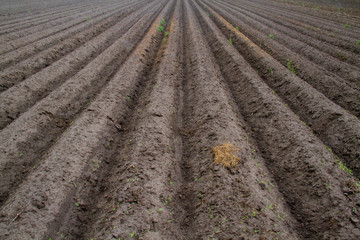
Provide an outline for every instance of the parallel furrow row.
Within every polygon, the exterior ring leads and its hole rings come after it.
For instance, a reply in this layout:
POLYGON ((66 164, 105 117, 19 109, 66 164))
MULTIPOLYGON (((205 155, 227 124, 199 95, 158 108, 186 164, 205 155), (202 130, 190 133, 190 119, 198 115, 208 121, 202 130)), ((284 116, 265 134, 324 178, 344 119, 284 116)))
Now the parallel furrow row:
MULTIPOLYGON (((292 68, 294 73, 302 79, 311 85, 327 97, 347 110, 348 110, 358 117, 360 116, 360 90, 354 83, 350 83, 339 77, 333 74, 331 74, 322 67, 312 63, 304 57, 292 51, 293 47, 290 49, 279 43, 273 40, 266 35, 258 31, 239 22, 238 18, 231 15, 223 9, 209 2, 207 4, 217 10, 222 16, 226 16, 227 20, 232 23, 233 26, 237 26, 240 32, 244 33, 251 40, 262 48, 285 67, 292 68)), ((360 74, 357 69, 353 69, 351 67, 350 78, 352 82, 360 82, 360 74)), ((272 65, 267 68, 258 69, 263 72, 267 72, 271 74, 273 71, 272 65)), ((307 51, 306 49, 302 49, 298 52, 302 53, 307 51)))
POLYGON ((55 8, 49 8, 45 10, 39 11, 41 12, 40 14, 29 11, 25 14, 24 13, 20 13, 12 14, 8 16, 3 16, 0 24, 0 28, 2 29, 6 27, 13 27, 17 25, 39 20, 54 15, 68 11, 71 9, 83 8, 92 4, 93 3, 86 3, 88 4, 81 3, 79 4, 72 4, 67 6, 63 6, 55 8), (25 16, 28 15, 30 16, 25 16))
MULTIPOLYGON (((299 26, 299 27, 289 24, 287 19, 282 18, 278 16, 272 15, 266 11, 254 11, 250 9, 243 10, 243 9, 233 6, 233 9, 236 9, 238 13, 244 16, 246 22, 250 18, 261 21, 262 23, 267 25, 266 29, 278 31, 291 37, 307 44, 321 51, 325 52, 335 58, 339 59, 344 62, 360 67, 360 62, 358 58, 358 55, 340 48, 336 46, 320 40, 316 38, 312 35, 310 36, 302 33, 304 27, 299 26)), ((272 32, 274 39, 278 40, 278 36, 272 32)), ((230 6, 229 4, 225 4, 226 6, 230 6)), ((270 36, 270 34, 267 35, 270 36)))
MULTIPOLYGON (((10 216, 9 209, 14 209, 9 205, 17 205, 25 199, 31 201, 21 214, 21 221, 26 222, 36 216, 49 216, 37 222, 36 228, 28 228, 21 231, 13 231, 7 228, 4 236, 14 239, 28 231, 29 236, 36 238, 50 238, 46 235, 55 238, 66 235, 66 239, 74 239, 85 238, 85 234, 96 233, 97 225, 87 225, 89 232, 78 229, 75 232, 71 231, 64 233, 61 226, 71 226, 66 220, 59 222, 69 211, 71 215, 74 204, 73 198, 78 188, 79 193, 84 193, 87 184, 96 179, 96 176, 88 181, 82 182, 83 178, 81 173, 86 173, 88 169, 99 170, 96 164, 103 164, 97 159, 107 152, 98 148, 104 147, 104 140, 111 144, 110 138, 116 129, 117 124, 113 121, 121 116, 125 118, 127 112, 131 111, 132 99, 136 97, 139 84, 145 84, 143 77, 154 82, 147 76, 152 65, 156 63, 156 51, 163 42, 158 36, 157 29, 162 19, 168 20, 174 2, 172 0, 156 19, 154 17, 160 12, 159 3, 164 4, 160 2, 148 6, 152 13, 148 13, 139 21, 138 25, 152 25, 143 39, 103 90, 74 123, 64 134, 39 165, 29 176, 26 182, 17 191, 2 209, 2 214, 10 216), (54 172, 58 181, 52 181, 55 179, 42 179, 48 184, 42 184, 38 182, 40 175, 45 174, 44 168, 54 172), (33 186, 38 185, 36 197, 32 199, 25 197, 27 185, 33 186), (66 153, 72 154, 72 158, 65 161, 58 161, 66 153), (41 208, 43 200, 53 207, 41 208), (40 210, 36 213, 29 209, 30 205, 40 210), (56 185, 62 181, 62 187, 51 187, 52 183, 56 185), (92 226, 96 232, 91 231, 92 226), (72 142, 78 142, 74 146, 72 142), (81 139, 87 138, 86 142, 81 139), (58 155, 59 151, 64 154, 58 155), (138 62, 142 64, 133 65, 138 62)), ((77 218, 69 218, 73 221, 82 220, 81 216, 77 218)), ((102 163, 110 163, 113 159, 109 158, 102 163)), ((82 201, 74 203, 83 208, 82 201)), ((15 223, 21 226, 22 222, 18 221, 15 223)), ((92 201, 97 200, 89 196, 92 201)), ((93 173, 97 171, 89 171, 93 173)))
MULTIPOLYGON (((9 88, 26 79, 32 75, 47 67, 61 58, 72 52, 73 64, 72 63, 73 68, 81 64, 85 58, 82 57, 76 54, 78 48, 86 44, 92 43, 92 48, 96 48, 100 47, 104 49, 111 44, 118 35, 119 30, 123 31, 125 29, 115 29, 113 26, 134 11, 144 5, 144 2, 140 1, 123 7, 118 13, 105 19, 98 23, 90 26, 85 30, 74 35, 67 39, 60 42, 52 47, 49 48, 22 61, 17 64, 15 63, 11 66, 7 68, 0 73, 0 92, 2 92, 9 88), (95 40, 91 40, 97 37, 100 38, 107 38, 108 40, 98 45, 95 40), (73 58, 77 55, 76 60, 73 58), (103 33, 107 31, 107 34, 103 33)), ((90 50, 87 54, 93 57, 97 56, 90 50)), ((53 75, 56 75, 55 67, 52 66, 53 75)), ((91 46, 87 46, 88 49, 91 46)), ((23 54, 27 54, 25 51, 23 54)), ((55 65, 59 65, 55 63, 55 65)))
POLYGON ((186 182, 182 187, 183 205, 187 214, 182 226, 187 230, 183 233, 187 239, 230 239, 237 235, 241 239, 254 239, 258 236, 264 239, 282 238, 287 239, 297 239, 296 224, 283 200, 269 171, 264 167, 265 163, 247 130, 246 124, 238 110, 234 105, 234 100, 231 95, 222 75, 220 69, 211 53, 211 47, 207 43, 209 36, 203 35, 205 31, 204 26, 200 24, 189 2, 187 0, 183 11, 186 16, 184 23, 185 29, 186 62, 183 89, 184 94, 183 101, 183 146, 184 169, 186 182), (241 150, 238 154, 241 161, 237 167, 230 169, 214 164, 211 146, 220 145, 228 140, 241 150), (197 29, 202 29, 201 34, 197 29))
MULTIPOLYGON (((310 26, 318 29, 321 31, 330 33, 333 32, 339 35, 339 38, 347 41, 349 37, 355 39, 359 36, 355 33, 357 32, 358 34, 360 29, 353 25, 353 32, 347 32, 345 26, 332 21, 325 20, 321 17, 317 17, 306 15, 293 11, 290 14, 288 10, 282 10, 278 8, 271 7, 269 8, 264 8, 263 1, 260 3, 253 3, 245 2, 240 3, 255 9, 259 9, 266 10, 281 16, 291 16, 291 18, 295 20, 306 24, 310 26), (346 34, 347 36, 345 37, 341 34, 346 34)), ((233 0, 228 0, 233 2, 233 0)))
POLYGON ((14 64, 24 60, 28 58, 57 44, 61 43, 61 41, 65 40, 80 32, 90 28, 94 25, 107 18, 118 13, 124 6, 122 5, 115 9, 111 10, 103 15, 101 14, 97 17, 94 18, 90 21, 86 21, 75 26, 59 32, 37 41, 19 48, 15 50, 2 55, 2 57, 0 60, 0 69, 2 70, 14 64))
POLYGON ((355 53, 360 53, 360 48, 356 44, 356 36, 351 40, 347 37, 350 31, 343 30, 339 32, 334 31, 337 29, 347 29, 343 26, 334 28, 333 31, 325 31, 319 28, 322 24, 315 26, 311 25, 313 24, 304 23, 302 19, 293 19, 292 15, 289 15, 289 13, 279 14, 275 12, 269 11, 269 9, 264 9, 260 4, 256 7, 249 6, 243 2, 240 5, 235 2, 230 2, 236 6, 251 10, 255 12, 262 12, 267 14, 272 19, 278 19, 282 21, 282 23, 297 29, 300 32, 331 44, 335 46, 343 48, 344 50, 351 51, 355 53))
MULTIPOLYGON (((273 4, 269 6, 281 9, 283 9, 288 12, 292 14, 294 12, 303 14, 305 16, 309 15, 309 16, 321 19, 330 21, 334 23, 338 23, 340 22, 344 24, 349 23, 353 23, 358 27, 360 27, 360 25, 357 17, 355 16, 351 16, 347 14, 341 12, 340 7, 337 12, 326 11, 314 8, 304 7, 295 6, 290 4, 284 4, 273 2, 272 1, 273 4)), ((268 1, 264 2, 260 0, 261 5, 262 4, 270 4, 270 2, 268 1)), ((306 6, 309 4, 303 4, 306 6)), ((259 1, 256 2, 259 3, 259 1)))
MULTIPOLYGON (((274 41, 264 34, 251 28, 245 26, 240 23, 237 18, 231 15, 227 14, 227 12, 215 5, 208 3, 210 7, 214 7, 222 16, 226 16, 227 19, 243 33, 255 43, 268 52, 273 57, 284 66, 288 68, 293 68, 293 72, 318 90, 330 99, 355 115, 360 117, 360 103, 359 99, 360 97, 359 90, 354 84, 346 82, 341 78, 333 74, 331 74, 322 67, 314 65, 302 56, 285 47, 279 43, 274 41), (336 92, 334 91, 334 87, 336 88, 336 92)), ((359 82, 359 71, 352 69, 351 81, 355 82, 359 82)), ((271 66, 266 69, 261 69, 261 71, 266 72, 267 71, 272 74, 273 70, 271 66)), ((304 50, 303 48, 300 52, 304 50)))
MULTIPOLYGON (((233 43, 236 48, 227 43, 227 39, 217 27, 226 33, 226 29, 237 30, 215 12, 210 9, 211 19, 206 16, 204 11, 197 7, 201 14, 203 23, 202 28, 220 67, 222 73, 235 99, 240 111, 251 130, 251 134, 255 139, 268 168, 273 175, 293 215, 299 223, 297 231, 304 238, 324 239, 336 236, 343 236, 339 238, 355 239, 356 233, 351 233, 352 228, 359 227, 356 223, 351 222, 352 210, 359 202, 359 196, 353 192, 356 188, 354 179, 337 167, 339 160, 326 147, 321 141, 312 134, 310 128, 303 125, 299 119, 263 81, 248 63, 263 61, 259 57, 250 61, 242 49, 250 49, 252 55, 259 54, 263 60, 267 56, 255 45, 245 45, 246 37, 238 33, 233 43), (342 191, 351 187, 351 195, 342 191), (334 215, 334 211, 342 214, 334 215), (245 56, 245 60, 239 53, 245 56)), ((357 131, 360 127, 356 128, 351 128, 357 131)), ((309 95, 316 96, 315 92, 309 95)), ((311 91, 310 85, 307 93, 311 91)), ((320 104, 324 101, 319 99, 320 104)), ((333 130, 332 134, 336 135, 333 130)), ((301 89, 297 88, 297 92, 301 89)))
POLYGON ((14 189, 32 169, 32 168, 56 141, 57 137, 59 137, 74 120, 79 113, 86 107, 102 88, 111 78, 119 67, 131 52, 142 37, 146 32, 150 23, 155 17, 159 9, 160 2, 154 2, 147 6, 152 10, 147 12, 148 9, 141 9, 124 21, 124 26, 137 22, 124 34, 85 67, 75 75, 69 79, 45 98, 38 102, 24 113, 17 119, 0 132, 1 139, 9 139, 9 141, 0 143, 1 154, 0 170, 4 179, 1 183, 1 202, 3 202, 14 189), (19 154, 24 153, 28 153, 19 158, 19 154))
POLYGON ((117 7, 111 6, 106 6, 102 8, 95 10, 91 9, 87 11, 79 13, 77 17, 74 19, 56 26, 49 29, 42 29, 40 28, 38 32, 34 32, 30 34, 8 42, 1 41, 4 44, 0 44, 0 52, 3 56, 7 53, 11 53, 25 46, 38 43, 42 41, 51 39, 52 41, 46 44, 52 43, 56 40, 61 40, 61 38, 54 39, 54 37, 60 34, 64 35, 66 33, 65 37, 76 32, 80 31, 88 25, 93 23, 93 21, 97 21, 103 17, 117 12, 122 6, 122 4, 119 8, 117 3, 117 7))
MULTIPOLYGON (((258 12, 254 13, 237 8, 225 3, 219 6, 236 10, 237 11, 229 10, 229 11, 240 20, 243 25, 243 29, 245 25, 249 25, 253 28, 265 34, 268 39, 271 35, 271 38, 295 52, 305 57, 309 60, 325 68, 326 70, 331 71, 339 77, 354 83, 360 83, 360 78, 359 74, 360 68, 360 62, 357 55, 353 54, 351 60, 356 66, 352 66, 339 60, 339 56, 334 49, 334 46, 328 47, 318 40, 299 33, 287 27, 281 27, 281 25, 276 23, 271 19, 267 19, 267 16, 258 12)), ((349 58, 346 59, 348 63, 349 58)))
MULTIPOLYGON (((254 43, 218 14, 210 10, 213 14, 211 16, 215 23, 220 27, 227 38, 232 38, 234 45, 245 59, 246 59, 268 85, 273 89, 275 94, 279 94, 286 104, 292 108, 300 117, 304 124, 308 124, 311 128, 322 140, 326 144, 332 148, 336 154, 340 156, 356 173, 357 177, 360 177, 360 165, 356 159, 360 156, 360 150, 357 146, 360 135, 360 123, 358 119, 328 99, 311 86, 298 77, 293 74, 254 43)), ((349 102, 357 104, 353 100, 349 102)))
POLYGON ((0 238, 12 240, 25 239, 164 239, 168 240, 229 239, 360 239, 360 233, 360 78, 359 47, 351 44, 359 30, 356 19, 340 15, 332 21, 326 12, 307 12, 300 7, 274 1, 196 0, 94 0, 90 2, 83 0, 49 1, 50 6, 41 6, 42 2, 26 3, 7 0, 4 6, 13 14, 0 17, 0 46, 4 51, 0 64, 0 238), (330 28, 342 26, 345 21, 355 25, 352 29, 333 31, 339 35, 350 31, 351 35, 330 37, 330 28), (225 146, 230 147, 223 154, 223 162, 217 163, 218 149, 225 146), (35 14, 27 13, 16 6, 29 6, 35 14), (337 51, 349 55, 347 59, 337 58, 337 51), (307 29, 303 26, 315 27, 316 20, 321 26, 317 29, 307 29), (235 162, 226 166, 227 156, 235 162), (282 22, 293 13, 293 20, 282 22), (5 39, 14 39, 12 47, 5 39), (94 16, 93 22, 84 20, 94 16))
POLYGON ((19 36, 31 33, 35 26, 36 27, 50 25, 51 27, 51 23, 60 20, 65 19, 65 18, 70 16, 75 13, 80 12, 81 12, 90 8, 89 6, 81 6, 79 7, 69 8, 65 10, 59 12, 55 12, 55 13, 49 16, 50 15, 45 15, 44 17, 33 20, 25 20, 21 22, 14 24, 5 25, 5 26, 0 28, 0 32, 1 38, 4 38, 3 34, 7 34, 7 36, 10 36, 18 32, 19 36), (23 30, 24 31, 19 31, 19 30, 23 30))

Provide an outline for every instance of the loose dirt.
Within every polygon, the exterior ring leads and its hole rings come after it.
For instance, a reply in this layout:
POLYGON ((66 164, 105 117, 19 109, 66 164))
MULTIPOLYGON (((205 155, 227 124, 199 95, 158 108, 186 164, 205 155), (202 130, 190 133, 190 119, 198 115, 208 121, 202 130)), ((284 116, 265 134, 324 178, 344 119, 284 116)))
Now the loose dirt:
POLYGON ((284 1, 185 0, 87 1, 50 1, 45 7, 43 1, 5 1, 0 10, 0 239, 218 239, 360 239, 360 44, 360 19, 350 14, 357 11, 335 11, 331 8, 314 9, 314 3, 289 4, 284 1))

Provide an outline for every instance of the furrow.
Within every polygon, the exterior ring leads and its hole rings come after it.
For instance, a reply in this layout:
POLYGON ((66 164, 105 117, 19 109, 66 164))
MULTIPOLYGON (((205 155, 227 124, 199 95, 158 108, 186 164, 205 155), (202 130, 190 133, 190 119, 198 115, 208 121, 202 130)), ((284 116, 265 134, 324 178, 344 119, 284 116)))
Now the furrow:
POLYGON ((64 37, 68 36, 83 29, 87 26, 93 23, 93 17, 95 21, 103 15, 108 16, 108 14, 115 13, 118 11, 118 7, 116 8, 107 6, 101 9, 97 9, 94 13, 92 9, 84 12, 78 13, 78 16, 74 19, 72 21, 66 22, 50 29, 45 29, 17 39, 10 42, 10 44, 6 43, 0 45, 0 53, 3 55, 7 53, 11 53, 23 47, 33 44, 38 44, 45 41, 47 46, 59 39, 56 35, 64 35, 64 37), (105 14, 102 12, 105 11, 105 14))
MULTIPOLYGON (((0 72, 0 92, 2 92, 16 84, 26 79, 33 74, 40 71, 71 52, 74 51, 85 43, 96 37, 110 28, 132 12, 144 5, 143 0, 135 3, 125 6, 117 13, 112 15, 98 23, 91 26, 87 29, 67 39, 62 41, 58 44, 30 57, 26 60, 22 59, 17 65, 14 61, 13 65, 0 72)), ((106 44, 102 43, 102 47, 109 45, 109 40, 106 44)), ((77 62, 82 63, 78 56, 77 62)), ((113 34, 115 38, 117 34, 113 34)))
MULTIPOLYGON (((358 34, 360 33, 358 28, 353 26, 353 28, 351 32, 347 30, 345 26, 328 20, 325 20, 321 17, 317 17, 315 18, 310 16, 302 15, 296 12, 290 13, 286 10, 282 10, 278 8, 267 8, 266 10, 272 12, 278 16, 289 17, 290 15, 293 20, 299 21, 319 30, 320 31, 329 33, 333 32, 337 34, 339 39, 341 39, 344 41, 349 41, 350 39, 357 40, 358 34), (346 34, 346 36, 343 35, 346 34)), ((244 3, 244 5, 250 6, 257 9, 261 9, 265 10, 263 4, 259 3, 252 4, 244 3)))
POLYGON ((42 18, 32 21, 28 20, 15 24, 9 25, 5 27, 0 29, 0 38, 2 41, 7 39, 11 39, 22 36, 28 34, 33 33, 37 28, 46 26, 51 27, 64 21, 72 15, 81 12, 90 8, 89 6, 83 6, 76 8, 71 8, 60 12, 56 12, 56 13, 50 16, 46 16, 42 18))
POLYGON ((79 72, 46 97, 40 101, 17 119, 0 132, 0 139, 9 139, 9 141, 1 143, 0 148, 0 165, 1 175, 4 179, 1 183, 1 202, 7 199, 8 196, 23 179, 30 172, 32 168, 51 147, 55 143, 57 139, 73 121, 76 117, 92 100, 101 89, 112 77, 123 62, 136 46, 146 32, 150 24, 155 18, 157 14, 163 6, 162 2, 155 2, 147 6, 152 10, 146 12, 125 34, 79 72))
MULTIPOLYGON (((360 68, 347 64, 332 56, 326 53, 330 51, 336 55, 333 48, 331 49, 324 48, 325 52, 321 49, 314 48, 312 43, 318 41, 315 39, 310 39, 304 38, 296 32, 288 28, 278 28, 279 25, 262 17, 261 14, 252 14, 248 11, 244 11, 231 5, 225 4, 220 6, 225 7, 228 11, 230 13, 242 22, 244 29, 244 23, 250 27, 256 28, 268 37, 266 38, 270 38, 298 54, 303 56, 308 60, 313 62, 329 71, 333 72, 337 77, 356 84, 360 87, 360 68)), ((357 62, 360 66, 360 61, 357 62)), ((323 46, 319 44, 316 46, 323 46)))
MULTIPOLYGON (((355 23, 359 28, 359 25, 358 20, 356 16, 352 16, 346 13, 345 12, 341 13, 341 8, 338 8, 338 12, 322 10, 315 8, 311 7, 311 5, 305 3, 303 7, 287 5, 279 4, 273 4, 269 6, 279 8, 286 10, 290 13, 297 12, 302 14, 329 20, 336 23, 337 22, 342 22, 343 24, 350 23, 348 22, 355 23)), ((263 2, 262 0, 261 4, 269 4, 269 2, 263 2)))
MULTIPOLYGON (((145 80, 149 83, 155 81, 147 73, 153 73, 153 64, 158 65, 159 60, 156 56, 156 50, 164 42, 157 30, 162 19, 168 20, 170 11, 173 7, 174 1, 171 1, 155 20, 149 21, 152 25, 147 34, 121 68, 105 88, 59 140, 49 153, 46 158, 28 178, 25 184, 20 187, 8 202, 1 210, 3 215, 10 215, 17 211, 16 206, 25 200, 29 200, 29 205, 21 214, 21 218, 14 222, 12 228, 7 229, 7 239, 16 239, 26 236, 57 239, 62 237, 68 239, 87 239, 97 234, 92 231, 97 225, 86 224, 84 209, 90 207, 89 211, 95 211, 96 205, 91 206, 85 205, 106 198, 104 191, 108 188, 117 188, 119 184, 113 185, 104 185, 100 182, 95 186, 91 184, 108 177, 105 170, 112 172, 120 162, 115 163, 117 156, 113 156, 117 150, 112 146, 117 139, 121 139, 128 130, 123 128, 127 125, 119 123, 120 118, 126 121, 128 114, 132 112, 137 98, 146 89, 145 80), (36 222, 36 226, 26 229, 28 233, 20 227, 29 220, 40 216, 46 216, 46 218, 36 222), (26 188, 30 186, 36 189, 38 199, 30 199, 26 197, 27 193, 26 188), (90 195, 88 199, 77 199, 77 197, 92 191, 98 195, 98 199, 90 195), (56 181, 44 174, 44 168, 52 172, 56 181), (58 155, 59 152, 71 154, 71 159, 58 155), (39 201, 44 203, 45 207, 39 209, 35 203, 39 201), (42 174, 44 184, 38 182, 42 174), (30 209, 34 207, 39 210, 35 212, 30 209), (70 228, 62 229, 62 224, 70 228), (73 216, 69 218, 70 224, 66 215, 73 216), (74 146, 73 141, 79 143, 74 146), (140 62, 141 64, 133 65, 140 62), (83 141, 85 137, 87 141, 83 141)), ((101 239, 113 238, 112 233, 108 232, 101 239)), ((177 69, 163 70, 169 74, 174 73, 177 69)), ((167 120, 157 120, 161 123, 167 120)))
POLYGON ((63 13, 69 11, 69 9, 80 9, 85 7, 89 5, 81 5, 81 4, 77 6, 67 6, 48 12, 42 12, 41 14, 37 14, 28 16, 24 16, 24 14, 23 13, 13 14, 9 15, 14 18, 12 19, 2 20, 0 24, 0 28, 2 29, 8 27, 13 27, 19 24, 29 23, 30 22, 37 21, 37 20, 61 13, 63 13))
MULTIPOLYGON (((352 113, 359 118, 360 114, 360 90, 353 84, 343 80, 335 75, 330 73, 320 66, 317 66, 298 54, 276 42, 264 34, 239 23, 238 19, 229 14, 224 10, 216 6, 211 3, 207 2, 207 4, 215 9, 233 25, 239 27, 239 31, 245 34, 252 41, 260 46, 269 54, 280 63, 316 89, 334 102, 352 113)), ((261 66, 260 71, 270 73, 272 70, 272 65, 261 66)), ((354 70, 355 77, 354 81, 359 78, 359 73, 354 70)), ((232 38, 230 34, 228 38, 232 38)))
POLYGON ((73 36, 75 34, 83 31, 89 28, 93 27, 93 25, 121 11, 121 6, 117 9, 113 9, 103 15, 100 14, 99 16, 94 18, 90 21, 86 21, 78 25, 61 32, 52 35, 35 42, 19 48, 13 51, 7 52, 9 53, 4 54, 0 60, 0 71, 14 64, 24 60, 40 52, 45 50, 54 45, 58 44, 62 41, 73 36))
POLYGON ((186 46, 183 87, 183 101, 182 113, 183 123, 180 129, 183 134, 183 163, 182 167, 185 181, 181 187, 179 203, 186 211, 186 216, 182 223, 185 239, 229 239, 236 235, 239 239, 271 239, 277 237, 287 239, 298 239, 295 230, 296 223, 281 199, 282 197, 273 181, 270 173, 263 167, 264 163, 255 146, 250 143, 254 140, 248 138, 246 127, 241 115, 236 108, 232 105, 233 99, 226 86, 224 80, 207 44, 205 38, 198 30, 202 28, 197 21, 196 17, 187 0, 184 9, 185 42, 186 46), (214 163, 212 148, 229 141, 239 150, 236 154, 241 158, 238 166, 224 167, 214 163), (278 215, 286 216, 286 220, 279 219, 278 215), (276 210, 271 207, 276 205, 276 210))
POLYGON ((267 84, 291 107, 293 111, 299 115, 304 124, 309 124, 314 133, 318 135, 324 143, 332 148, 337 155, 341 157, 346 163, 355 173, 357 177, 360 177, 360 165, 356 159, 360 156, 360 150, 358 141, 360 134, 360 123, 358 119, 337 105, 332 102, 312 87, 293 74, 254 43, 244 35, 238 31, 228 22, 218 14, 214 12, 211 18, 228 38, 231 36, 234 45, 239 52, 250 64, 258 73, 267 84))
MULTIPOLYGON (((262 59, 266 59, 267 55, 248 40, 245 36, 238 32, 233 35, 233 45, 229 44, 226 36, 221 33, 217 26, 222 30, 226 29, 237 30, 218 14, 209 8, 211 18, 207 17, 203 11, 197 6, 198 11, 202 12, 201 16, 202 28, 223 75, 238 108, 250 129, 250 135, 255 139, 267 167, 274 177, 293 215, 300 224, 297 229, 301 238, 308 239, 357 239, 359 235, 357 221, 353 222, 351 218, 359 219, 358 211, 353 210, 360 200, 356 183, 353 177, 338 167, 340 160, 320 141, 311 133, 311 129, 303 124, 300 120, 263 81, 256 71, 248 63, 261 61, 255 58, 250 62, 244 54, 245 60, 239 53, 240 49, 248 49, 260 55, 262 59), (240 44, 240 39, 248 44, 240 44)), ((312 94, 309 86, 308 93, 312 94)))
POLYGON ((342 49, 336 46, 320 40, 313 35, 309 35, 305 34, 302 27, 293 25, 287 21, 287 19, 274 15, 266 11, 259 11, 261 10, 254 11, 250 9, 243 10, 234 6, 232 7, 247 16, 257 16, 263 20, 263 22, 269 22, 269 28, 273 28, 284 33, 292 36, 297 39, 310 45, 344 62, 360 67, 360 62, 357 55, 351 52, 342 49))
MULTIPOLYGON (((355 25, 360 31, 359 27, 360 27, 358 20, 359 20, 357 16, 353 15, 353 16, 346 14, 340 14, 335 12, 329 11, 325 11, 318 9, 303 7, 296 7, 288 5, 282 5, 274 4, 270 7, 281 9, 285 12, 292 14, 294 13, 301 16, 301 15, 306 16, 312 17, 313 19, 320 20, 328 22, 330 22, 332 25, 337 24, 337 27, 341 27, 347 23, 350 23, 355 25)), ((261 0, 256 2, 257 5, 263 5, 268 3, 261 0)))
POLYGON ((42 99, 67 80, 75 75, 100 54, 107 49, 120 37, 134 25, 145 11, 147 6, 144 6, 131 14, 125 19, 116 24, 103 33, 83 45, 79 48, 57 61, 53 64, 28 78, 19 84, 12 87, 6 91, 0 94, 0 104, 1 108, 0 113, 0 129, 2 129, 13 121, 22 113, 32 106, 38 101, 42 99))
MULTIPOLYGON (((177 147, 176 136, 171 129, 175 101, 174 88, 179 74, 177 67, 176 42, 171 43, 175 37, 177 27, 173 27, 167 37, 161 38, 160 34, 151 44, 156 46, 147 46, 141 51, 154 52, 153 56, 144 62, 145 66, 139 68, 138 76, 128 69, 121 70, 122 75, 130 76, 131 86, 136 83, 136 90, 128 93, 130 105, 128 113, 115 116, 114 121, 121 124, 121 133, 115 131, 109 144, 113 147, 114 151, 109 153, 103 160, 109 164, 103 169, 99 169, 100 173, 90 173, 90 169, 85 175, 90 182, 96 179, 102 184, 82 187, 75 198, 83 203, 83 207, 94 211, 88 212, 72 206, 72 214, 67 218, 72 219, 76 216, 90 223, 85 238, 105 239, 111 237, 125 239, 131 235, 135 238, 173 239, 173 236, 179 236, 179 231, 177 223, 169 213, 172 206, 173 193, 178 175, 175 153, 177 147), (175 45, 168 49, 166 44, 175 45), (170 199, 169 206, 164 202, 170 199), (114 217, 120 214, 121 220, 114 217), (93 199, 94 194, 99 197, 93 199), (167 38, 167 43, 162 42, 167 38), (159 213, 157 209, 163 209, 159 213), (171 180, 175 183, 170 185, 171 180)), ((163 18, 169 26, 169 10, 173 9, 173 3, 155 22, 151 35, 155 33, 163 18)), ((180 24, 174 18, 172 24, 180 24)), ((119 109, 125 108, 120 105, 119 109)))
MULTIPOLYGON (((353 52, 358 54, 360 50, 356 45, 357 39, 350 40, 345 37, 350 33, 350 30, 345 30, 341 33, 336 34, 332 31, 325 31, 316 26, 311 26, 313 25, 305 23, 300 19, 294 19, 287 14, 282 14, 274 13, 271 11, 257 7, 256 8, 252 7, 255 12, 265 12, 268 16, 272 15, 272 19, 273 18, 281 19, 283 25, 284 24, 289 25, 295 28, 300 32, 331 44, 337 47, 340 47, 345 50, 353 52)), ((249 6, 244 8, 247 9, 252 8, 249 6)), ((247 5, 243 3, 242 8, 247 5)), ((344 26, 340 27, 346 29, 344 26)))

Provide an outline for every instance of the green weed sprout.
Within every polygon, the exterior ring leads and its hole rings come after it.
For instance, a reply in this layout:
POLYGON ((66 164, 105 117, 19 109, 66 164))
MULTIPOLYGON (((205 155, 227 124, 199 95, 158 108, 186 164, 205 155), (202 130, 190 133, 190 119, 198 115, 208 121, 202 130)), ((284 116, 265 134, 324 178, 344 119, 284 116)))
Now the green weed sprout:
POLYGON ((288 58, 287 61, 287 67, 292 73, 296 74, 295 68, 294 65, 292 65, 290 60, 288 58))
POLYGON ((274 35, 272 34, 271 34, 268 36, 272 39, 274 39, 274 35))

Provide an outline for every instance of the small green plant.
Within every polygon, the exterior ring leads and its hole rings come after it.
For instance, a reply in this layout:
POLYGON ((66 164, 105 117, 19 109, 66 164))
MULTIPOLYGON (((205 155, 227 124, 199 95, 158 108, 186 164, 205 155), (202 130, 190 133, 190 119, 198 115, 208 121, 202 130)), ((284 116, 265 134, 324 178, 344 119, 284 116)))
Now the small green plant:
POLYGON ((164 45, 167 41, 167 39, 165 37, 163 40, 164 45))
POLYGON ((163 26, 159 26, 158 29, 159 32, 163 32, 164 31, 164 27, 163 26))
POLYGON ((75 206, 79 207, 81 205, 77 202, 75 202, 75 206))
POLYGON ((160 23, 161 26, 165 26, 165 22, 166 23, 164 19, 162 19, 160 23))
POLYGON ((235 29, 239 31, 239 27, 238 26, 234 27, 237 28, 235 29))
POLYGON ((288 58, 287 61, 287 65, 288 71, 289 69, 292 73, 296 74, 295 68, 293 64, 291 64, 291 62, 288 58))
POLYGON ((360 45, 360 40, 355 43, 358 45, 360 45))
POLYGON ((228 40, 231 46, 232 44, 233 46, 233 43, 231 38, 231 36, 228 40))
POLYGON ((272 39, 274 39, 274 35, 272 34, 271 34, 268 36, 272 39))
POLYGON ((167 37, 168 37, 169 33, 170 32, 165 32, 164 36, 167 37))
POLYGON ((270 68, 270 74, 273 75, 273 70, 274 69, 270 68))
POLYGON ((22 157, 25 155, 22 153, 20 153, 19 156, 22 157))
POLYGON ((330 36, 335 37, 335 34, 333 33, 330 34, 332 35, 330 36))
POLYGON ((130 232, 130 237, 132 238, 133 236, 134 238, 135 232, 134 230, 131 234, 130 232))
POLYGON ((346 27, 344 28, 350 28, 350 26, 347 22, 344 26, 346 27))

